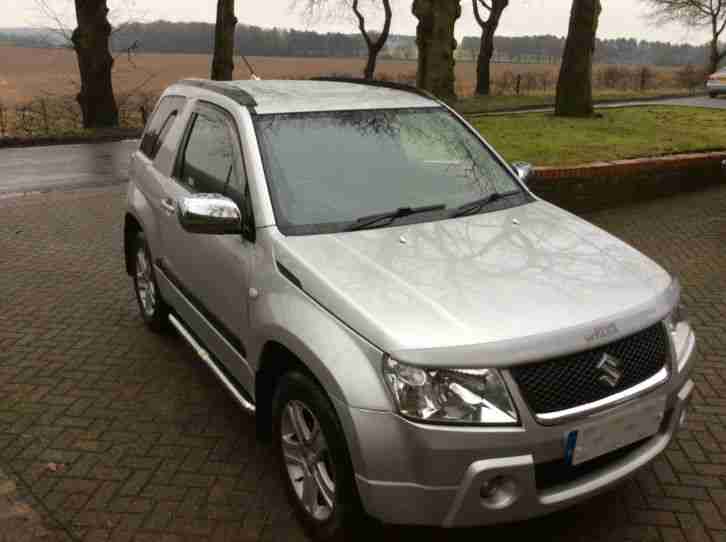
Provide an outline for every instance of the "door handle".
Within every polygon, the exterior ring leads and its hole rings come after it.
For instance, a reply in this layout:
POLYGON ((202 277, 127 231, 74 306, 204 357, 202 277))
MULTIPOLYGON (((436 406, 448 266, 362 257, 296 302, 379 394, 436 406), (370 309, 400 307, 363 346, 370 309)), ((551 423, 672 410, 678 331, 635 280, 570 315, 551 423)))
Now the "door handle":
POLYGON ((161 205, 165 212, 170 215, 175 213, 176 211, 176 207, 174 203, 174 200, 170 198, 163 198, 161 201, 161 205))

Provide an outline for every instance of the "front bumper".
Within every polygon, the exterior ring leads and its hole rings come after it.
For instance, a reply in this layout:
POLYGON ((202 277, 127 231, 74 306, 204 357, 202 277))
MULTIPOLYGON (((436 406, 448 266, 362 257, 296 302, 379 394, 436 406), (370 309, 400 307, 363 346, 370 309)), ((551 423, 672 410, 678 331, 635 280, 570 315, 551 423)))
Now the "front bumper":
POLYGON ((625 478, 652 460, 666 448, 678 429, 695 384, 687 377, 696 342, 691 333, 687 346, 678 357, 683 371, 672 375, 669 381, 646 395, 592 416, 552 426, 541 425, 527 412, 522 411, 522 427, 492 428, 436 426, 414 423, 392 413, 348 409, 349 437, 360 497, 364 507, 371 516, 387 523, 460 527, 511 522, 543 515, 574 504, 592 496, 625 478), (542 484, 543 467, 563 461, 565 454, 565 435, 583 424, 627 413, 641 401, 652 400, 665 397, 666 406, 665 415, 657 434, 623 451, 607 455, 583 475, 542 484), (494 508, 487 506, 479 495, 482 485, 500 475, 516 481, 516 499, 507 506, 494 508))
POLYGON ((709 80, 706 84, 707 92, 714 94, 726 94, 726 80, 709 80))

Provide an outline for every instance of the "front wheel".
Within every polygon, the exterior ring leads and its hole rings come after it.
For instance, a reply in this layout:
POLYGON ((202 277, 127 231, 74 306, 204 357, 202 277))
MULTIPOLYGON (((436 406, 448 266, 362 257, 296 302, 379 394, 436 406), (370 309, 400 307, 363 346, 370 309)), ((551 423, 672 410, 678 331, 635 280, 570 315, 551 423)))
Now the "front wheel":
POLYGON ((161 297, 154 273, 152 256, 143 232, 138 232, 134 240, 134 263, 133 274, 134 288, 141 315, 146 325, 153 331, 159 333, 167 331, 170 327, 168 321, 169 309, 161 297))
POLYGON ((291 504, 304 527, 314 541, 351 540, 355 526, 361 525, 365 517, 361 507, 344 435, 336 414, 330 402, 318 385, 303 373, 293 372, 283 376, 278 386, 273 402, 273 442, 282 478, 291 504))
POLYGON ((712 93, 709 93, 710 98, 714 99, 718 97, 718 93, 714 92, 710 92, 712 93))

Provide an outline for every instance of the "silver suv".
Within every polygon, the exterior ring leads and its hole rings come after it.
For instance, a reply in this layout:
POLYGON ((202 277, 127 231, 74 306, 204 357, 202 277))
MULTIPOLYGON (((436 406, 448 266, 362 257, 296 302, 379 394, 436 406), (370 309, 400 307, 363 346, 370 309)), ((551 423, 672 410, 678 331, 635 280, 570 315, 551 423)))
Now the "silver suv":
POLYGON ((270 440, 292 503, 307 530, 320 541, 343 536, 360 518, 373 517, 383 522, 456 527, 508 522, 548 513, 594 495, 623 479, 662 453, 683 421, 694 384, 689 378, 696 339, 681 307, 679 282, 643 254, 594 226, 537 198, 526 186, 529 169, 524 164, 509 165, 454 111, 426 94, 398 85, 350 80, 213 82, 189 79, 169 87, 160 100, 132 159, 125 226, 126 268, 132 278, 143 318, 153 331, 174 327, 245 410, 256 413, 259 435, 270 440))

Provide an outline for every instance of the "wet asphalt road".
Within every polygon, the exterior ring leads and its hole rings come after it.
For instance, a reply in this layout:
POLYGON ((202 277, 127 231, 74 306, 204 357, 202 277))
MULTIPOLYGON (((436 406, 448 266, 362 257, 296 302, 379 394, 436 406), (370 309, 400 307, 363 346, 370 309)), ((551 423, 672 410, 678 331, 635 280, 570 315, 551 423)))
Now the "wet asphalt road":
POLYGON ((0 149, 0 194, 17 193, 86 187, 108 186, 125 182, 128 178, 128 168, 131 151, 139 144, 134 140, 93 144, 61 145, 0 149))
MULTIPOLYGON (((671 106, 694 107, 716 109, 726 109, 726 96, 722 96, 716 99, 713 99, 707 96, 693 96, 695 97, 657 100, 633 101, 604 103, 595 105, 595 109, 603 109, 629 107, 649 106, 660 105, 671 106)), ((539 107, 513 112, 516 114, 523 114, 537 112, 549 112, 554 111, 554 107, 539 107)), ((512 114, 512 112, 492 111, 492 112, 470 115, 468 115, 473 117, 482 116, 512 114)))

